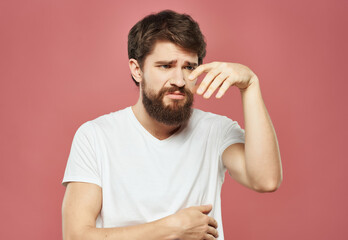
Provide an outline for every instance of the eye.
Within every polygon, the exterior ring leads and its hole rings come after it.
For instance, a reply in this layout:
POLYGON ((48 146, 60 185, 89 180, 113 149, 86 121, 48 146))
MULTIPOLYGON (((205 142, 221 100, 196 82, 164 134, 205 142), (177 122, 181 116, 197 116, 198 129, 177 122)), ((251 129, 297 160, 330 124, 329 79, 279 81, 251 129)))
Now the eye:
POLYGON ((188 66, 185 67, 187 70, 192 71, 195 69, 193 66, 188 65, 188 66))
POLYGON ((158 67, 166 69, 170 68, 170 65, 161 65, 158 67))

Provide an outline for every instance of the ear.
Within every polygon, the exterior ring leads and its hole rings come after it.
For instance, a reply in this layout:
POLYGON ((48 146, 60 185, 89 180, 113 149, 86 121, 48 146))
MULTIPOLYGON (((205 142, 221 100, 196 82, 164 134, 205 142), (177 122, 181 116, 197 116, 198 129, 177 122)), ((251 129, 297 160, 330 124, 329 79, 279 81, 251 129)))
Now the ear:
POLYGON ((132 75, 135 80, 139 83, 142 81, 142 72, 138 63, 137 60, 133 59, 129 59, 129 67, 132 75))

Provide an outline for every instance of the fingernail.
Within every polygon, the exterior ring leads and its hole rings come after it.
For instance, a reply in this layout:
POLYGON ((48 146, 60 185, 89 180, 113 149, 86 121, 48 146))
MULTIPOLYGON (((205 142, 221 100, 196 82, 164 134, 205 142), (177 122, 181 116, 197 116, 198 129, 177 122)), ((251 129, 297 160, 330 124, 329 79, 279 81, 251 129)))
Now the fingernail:
POLYGON ((211 92, 208 90, 204 95, 205 98, 208 98, 210 96, 211 92))
POLYGON ((197 90, 197 94, 202 94, 203 93, 203 89, 199 88, 197 90))
POLYGON ((191 74, 188 78, 189 80, 193 80, 194 78, 191 74))

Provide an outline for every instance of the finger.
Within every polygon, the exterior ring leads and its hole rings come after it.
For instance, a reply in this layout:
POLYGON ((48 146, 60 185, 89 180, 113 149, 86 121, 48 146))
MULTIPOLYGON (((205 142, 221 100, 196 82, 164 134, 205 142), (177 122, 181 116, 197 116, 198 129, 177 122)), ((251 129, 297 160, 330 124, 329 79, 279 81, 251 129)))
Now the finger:
POLYGON ((217 88, 222 85, 223 81, 229 76, 226 74, 221 73, 221 74, 218 75, 210 85, 205 93, 203 97, 207 99, 208 98, 212 95, 217 88))
POLYGON ((197 67, 194 71, 192 71, 188 78, 189 80, 193 80, 195 79, 204 72, 209 72, 212 68, 213 63, 208 63, 206 64, 202 64, 197 67))
POLYGON ((210 217, 209 216, 209 220, 208 225, 212 227, 217 228, 218 227, 218 223, 217 222, 214 218, 210 217))
POLYGON ((203 205, 197 206, 198 210, 203 213, 206 214, 208 214, 212 209, 212 205, 210 204, 208 205, 203 205))
POLYGON ((225 93, 230 86, 234 84, 233 83, 231 77, 230 77, 226 79, 221 86, 216 96, 216 98, 221 98, 225 93))
POLYGON ((205 77, 200 84, 198 89, 197 90, 197 94, 203 94, 211 83, 220 73, 220 71, 218 70, 212 70, 208 72, 208 73, 205 77))
POLYGON ((215 228, 211 227, 209 227, 207 233, 211 235, 216 238, 218 237, 218 232, 215 228))
POLYGON ((215 240, 217 239, 213 236, 209 234, 206 234, 204 238, 204 240, 215 240))

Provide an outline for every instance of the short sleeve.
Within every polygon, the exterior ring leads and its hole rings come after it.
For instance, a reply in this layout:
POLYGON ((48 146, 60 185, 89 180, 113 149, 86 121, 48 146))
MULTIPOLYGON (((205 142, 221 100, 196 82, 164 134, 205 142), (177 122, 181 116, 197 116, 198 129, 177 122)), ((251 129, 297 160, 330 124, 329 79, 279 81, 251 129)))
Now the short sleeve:
POLYGON ((63 186, 66 186, 68 182, 85 182, 97 184, 101 187, 101 181, 99 167, 95 151, 95 144, 94 131, 92 123, 88 122, 82 124, 76 132, 73 140, 68 160, 65 171, 64 177, 62 182, 63 186))
POLYGON ((224 177, 224 172, 226 171, 226 167, 224 165, 222 161, 222 155, 225 150, 231 145, 237 143, 245 143, 245 132, 239 125, 237 121, 234 121, 224 116, 224 117, 221 118, 220 125, 220 135, 221 137, 219 147, 219 154, 220 168, 222 172, 221 172, 223 176, 221 177, 224 177))
POLYGON ((221 138, 220 151, 218 151, 222 154, 226 148, 235 143, 245 143, 245 132, 240 126, 237 121, 234 121, 226 117, 222 117, 220 124, 221 130, 222 140, 221 138))

